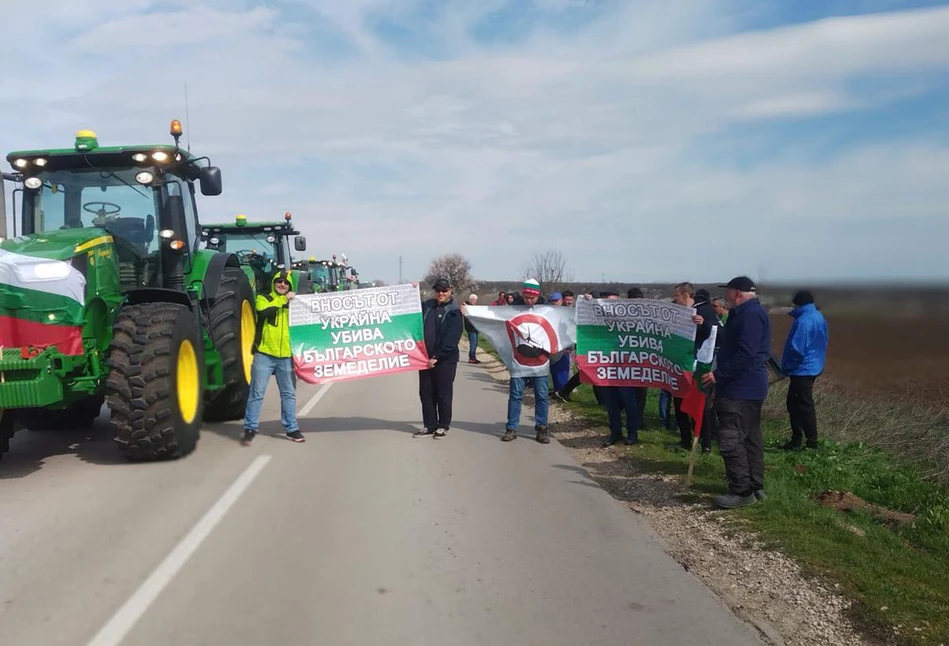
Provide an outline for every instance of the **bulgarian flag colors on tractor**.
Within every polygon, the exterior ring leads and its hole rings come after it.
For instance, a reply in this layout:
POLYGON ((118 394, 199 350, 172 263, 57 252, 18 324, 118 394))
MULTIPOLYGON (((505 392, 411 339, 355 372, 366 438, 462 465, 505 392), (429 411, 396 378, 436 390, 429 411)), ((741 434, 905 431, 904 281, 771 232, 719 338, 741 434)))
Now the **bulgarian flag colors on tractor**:
POLYGON ((36 257, 0 250, 0 348, 20 348, 26 351, 54 346, 65 356, 83 354, 82 335, 85 277, 68 262, 36 257))

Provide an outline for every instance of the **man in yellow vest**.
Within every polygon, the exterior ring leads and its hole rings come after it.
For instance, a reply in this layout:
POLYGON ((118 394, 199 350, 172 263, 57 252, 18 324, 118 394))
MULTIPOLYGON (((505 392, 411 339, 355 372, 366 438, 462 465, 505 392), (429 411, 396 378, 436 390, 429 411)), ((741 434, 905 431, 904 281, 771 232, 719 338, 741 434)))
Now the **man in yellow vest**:
POLYGON ((251 372, 250 392, 245 410, 243 445, 250 446, 258 431, 259 417, 263 400, 270 377, 275 376, 280 394, 281 406, 281 422, 287 433, 287 437, 295 442, 304 442, 305 438, 299 430, 296 414, 295 380, 290 342, 289 315, 289 305, 294 296, 291 273, 282 269, 273 278, 270 293, 259 293, 256 298, 257 328, 254 347, 255 351, 251 372))

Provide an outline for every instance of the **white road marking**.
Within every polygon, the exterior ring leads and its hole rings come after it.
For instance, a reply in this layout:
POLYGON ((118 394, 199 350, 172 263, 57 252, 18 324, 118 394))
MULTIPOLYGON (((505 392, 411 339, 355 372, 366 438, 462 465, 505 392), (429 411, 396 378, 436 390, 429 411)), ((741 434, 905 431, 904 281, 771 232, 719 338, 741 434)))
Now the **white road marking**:
POLYGON ((271 455, 261 455, 256 458, 199 521, 90 642, 87 646, 117 646, 182 567, 271 459, 271 455))
POLYGON ((299 416, 303 417, 307 416, 326 393, 330 389, 334 382, 327 382, 322 386, 304 406, 300 410, 298 414, 299 416))

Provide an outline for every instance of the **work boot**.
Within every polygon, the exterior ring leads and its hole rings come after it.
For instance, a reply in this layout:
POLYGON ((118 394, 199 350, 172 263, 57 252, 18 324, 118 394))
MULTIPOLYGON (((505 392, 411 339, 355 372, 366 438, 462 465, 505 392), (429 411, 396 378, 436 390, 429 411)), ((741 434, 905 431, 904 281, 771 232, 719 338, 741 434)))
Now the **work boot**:
POLYGON ((505 429, 504 435, 501 439, 502 441, 507 442, 513 441, 517 436, 516 431, 511 429, 505 429))
POLYGON ((257 432, 249 429, 245 429, 243 437, 241 443, 245 446, 250 446, 253 442, 253 441, 256 436, 257 432))
POLYGON ((751 505, 753 504, 758 500, 754 494, 749 494, 745 496, 741 496, 734 494, 725 494, 714 499, 715 504, 720 508, 731 509, 751 505))
POLYGON ((767 495, 764 489, 759 489, 754 492, 754 495, 757 500, 762 501, 766 500, 767 499, 767 495))
POLYGON ((549 439, 548 428, 545 426, 537 426, 536 429, 536 438, 535 438, 538 443, 547 444, 551 441, 549 439))

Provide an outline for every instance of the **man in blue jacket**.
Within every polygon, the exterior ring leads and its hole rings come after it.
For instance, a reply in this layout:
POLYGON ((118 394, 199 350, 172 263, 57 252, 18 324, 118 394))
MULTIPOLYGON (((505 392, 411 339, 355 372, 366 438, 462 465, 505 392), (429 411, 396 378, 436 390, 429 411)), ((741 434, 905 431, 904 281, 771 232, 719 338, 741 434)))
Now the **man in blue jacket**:
POLYGON ((791 440, 781 448, 788 450, 795 450, 801 447, 802 440, 806 439, 806 448, 817 448, 818 437, 816 412, 813 397, 814 381, 824 370, 828 340, 828 330, 826 320, 815 304, 811 291, 802 290, 796 293, 792 302, 796 307, 789 313, 794 320, 785 344, 781 362, 782 372, 789 377, 789 388, 787 396, 787 404, 792 432, 791 440))
POLYGON ((464 325, 461 309, 453 298, 451 285, 447 279, 437 279, 432 286, 435 297, 422 303, 424 340, 429 358, 427 369, 419 371, 420 387, 419 391, 423 416, 423 429, 414 436, 433 435, 436 439, 445 437, 452 421, 453 386, 459 359, 459 344, 464 325))
POLYGON ((720 452, 725 464, 728 486, 728 493, 716 498, 714 503, 723 508, 733 508, 752 504, 764 497, 764 457, 761 424, 761 409, 768 392, 769 384, 766 363, 770 356, 772 337, 769 315, 757 297, 755 284, 747 277, 741 276, 731 280, 725 287, 725 295, 730 307, 730 314, 718 356, 716 369, 701 378, 705 385, 715 384, 715 410, 717 417, 720 452))

